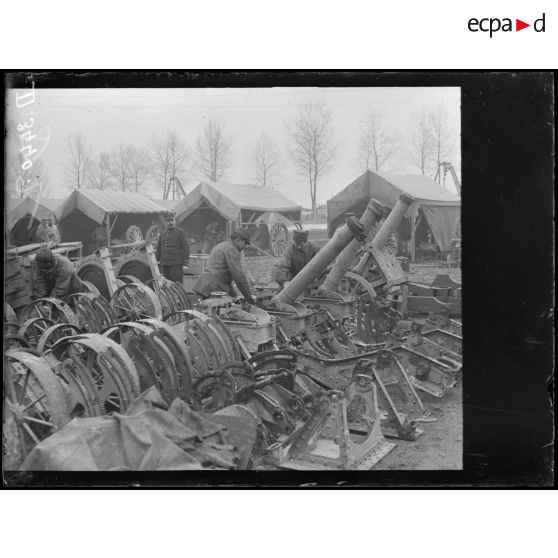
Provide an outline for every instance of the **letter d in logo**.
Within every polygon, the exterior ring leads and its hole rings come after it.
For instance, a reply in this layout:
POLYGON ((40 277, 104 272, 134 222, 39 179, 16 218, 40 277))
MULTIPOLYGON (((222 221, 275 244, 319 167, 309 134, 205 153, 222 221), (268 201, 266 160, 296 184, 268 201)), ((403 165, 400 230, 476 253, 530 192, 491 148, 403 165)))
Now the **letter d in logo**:
POLYGON ((536 32, 545 32, 545 13, 543 13, 541 18, 538 19, 534 21, 533 27, 536 32))

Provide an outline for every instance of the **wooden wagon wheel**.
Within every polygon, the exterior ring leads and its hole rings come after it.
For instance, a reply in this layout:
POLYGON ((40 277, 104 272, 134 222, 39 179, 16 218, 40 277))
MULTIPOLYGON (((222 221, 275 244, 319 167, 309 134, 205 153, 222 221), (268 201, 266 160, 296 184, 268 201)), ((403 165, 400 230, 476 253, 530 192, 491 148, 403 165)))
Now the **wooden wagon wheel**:
POLYGON ((111 299, 111 305, 114 309, 119 320, 130 320, 134 321, 146 318, 151 318, 162 319, 162 310, 160 301, 154 291, 140 283, 131 283, 123 285, 117 289, 111 299))
POLYGON ((45 360, 28 352, 19 350, 10 350, 6 352, 4 375, 5 402, 4 435, 4 451, 8 462, 13 466, 18 467, 26 456, 39 442, 53 433, 69 421, 70 417, 62 385, 45 360))
POLYGON ((143 242, 143 235, 140 228, 135 225, 130 225, 126 231, 125 236, 127 242, 132 243, 143 242))
POLYGON ((276 223, 272 225, 270 233, 270 245, 273 256, 282 256, 286 250, 288 245, 288 229, 284 224, 280 223, 276 223))

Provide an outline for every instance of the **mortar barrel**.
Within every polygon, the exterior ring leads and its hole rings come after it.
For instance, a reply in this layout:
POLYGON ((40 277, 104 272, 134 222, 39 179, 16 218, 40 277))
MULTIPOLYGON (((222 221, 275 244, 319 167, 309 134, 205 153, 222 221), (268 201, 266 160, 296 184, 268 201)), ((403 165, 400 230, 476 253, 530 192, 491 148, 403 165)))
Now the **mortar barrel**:
POLYGON ((383 248, 387 242, 390 236, 397 228, 404 216, 409 206, 413 203, 414 199, 403 192, 400 196, 398 201, 389 214, 372 241, 373 247, 379 249, 383 248))
MULTIPOLYGON (((355 237, 346 248, 345 247, 338 257, 323 283, 322 288, 333 292, 337 290, 341 281, 353 262, 356 255, 364 243, 355 237)), ((375 206, 376 202, 372 199, 368 204, 363 214, 360 219, 360 221, 364 227, 364 234, 368 235, 371 229, 379 220, 381 216, 381 206, 375 206)))
POLYGON ((285 304, 293 304, 296 300, 312 282, 316 280, 319 276, 327 267, 351 241, 357 235, 362 235, 364 230, 362 223, 357 219, 352 217, 348 222, 337 230, 334 235, 327 243, 306 265, 275 298, 277 302, 285 304))

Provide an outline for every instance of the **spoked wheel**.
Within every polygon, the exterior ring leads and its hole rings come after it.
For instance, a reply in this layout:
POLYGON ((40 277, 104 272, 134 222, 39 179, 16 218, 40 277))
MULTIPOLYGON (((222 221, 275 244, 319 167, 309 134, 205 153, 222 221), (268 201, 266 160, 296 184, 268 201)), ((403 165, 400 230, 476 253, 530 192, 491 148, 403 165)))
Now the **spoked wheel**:
POLYGON ((46 318, 32 318, 25 321, 18 331, 18 336, 22 337, 28 342, 30 347, 37 347, 40 338, 47 329, 54 325, 52 321, 46 318))
POLYGON ((159 234, 158 226, 156 225, 152 225, 146 230, 145 235, 145 240, 147 244, 155 245, 157 242, 159 234))
POLYGON ((16 334, 4 334, 4 350, 15 349, 30 349, 31 347, 29 342, 26 338, 16 334))
POLYGON ((24 351, 12 350, 6 352, 4 374, 5 405, 4 430, 4 448, 7 465, 17 468, 34 446, 68 422, 70 418, 62 386, 46 361, 41 358, 24 351))
POLYGON ((77 317, 79 328, 83 333, 94 333, 99 332, 102 328, 102 322, 93 306, 93 301, 94 295, 87 293, 80 293, 69 296, 69 303, 77 317))
POLYGON ((272 225, 270 235, 270 241, 272 253, 275 256, 282 256, 286 250, 288 245, 288 229, 284 224, 280 223, 276 223, 272 225))
POLYGON ((45 318, 49 320, 54 324, 59 323, 70 323, 79 327, 79 323, 75 314, 69 305, 55 298, 42 298, 34 301, 26 306, 23 310, 21 317, 21 322, 33 318, 45 318))
POLYGON ((52 347, 52 351, 56 357, 66 365, 80 380, 91 388, 95 395, 95 401, 103 413, 117 412, 121 413, 125 412, 131 401, 139 395, 139 378, 135 366, 126 352, 120 345, 108 338, 97 334, 86 334, 62 339, 52 347))
POLYGON ((50 348, 62 338, 82 334, 80 328, 72 324, 56 324, 45 330, 41 336, 37 344, 37 350, 39 353, 43 353, 50 348))
POLYGON ((119 320, 129 320, 134 321, 147 318, 151 318, 162 319, 162 313, 161 303, 153 290, 140 283, 131 283, 122 286, 117 289, 111 299, 111 305, 114 309, 119 320))
POLYGON ((125 239, 126 237, 126 242, 131 243, 143 242, 143 235, 140 228, 136 225, 132 225, 126 230, 125 239))

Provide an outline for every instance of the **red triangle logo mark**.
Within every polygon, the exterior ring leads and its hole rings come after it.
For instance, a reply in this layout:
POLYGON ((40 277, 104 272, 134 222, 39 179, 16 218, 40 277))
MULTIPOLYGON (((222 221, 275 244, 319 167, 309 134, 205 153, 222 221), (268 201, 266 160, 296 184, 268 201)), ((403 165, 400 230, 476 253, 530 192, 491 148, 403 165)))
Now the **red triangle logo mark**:
POLYGON ((519 31, 528 27, 530 27, 530 24, 523 22, 522 20, 516 19, 516 31, 519 31))

